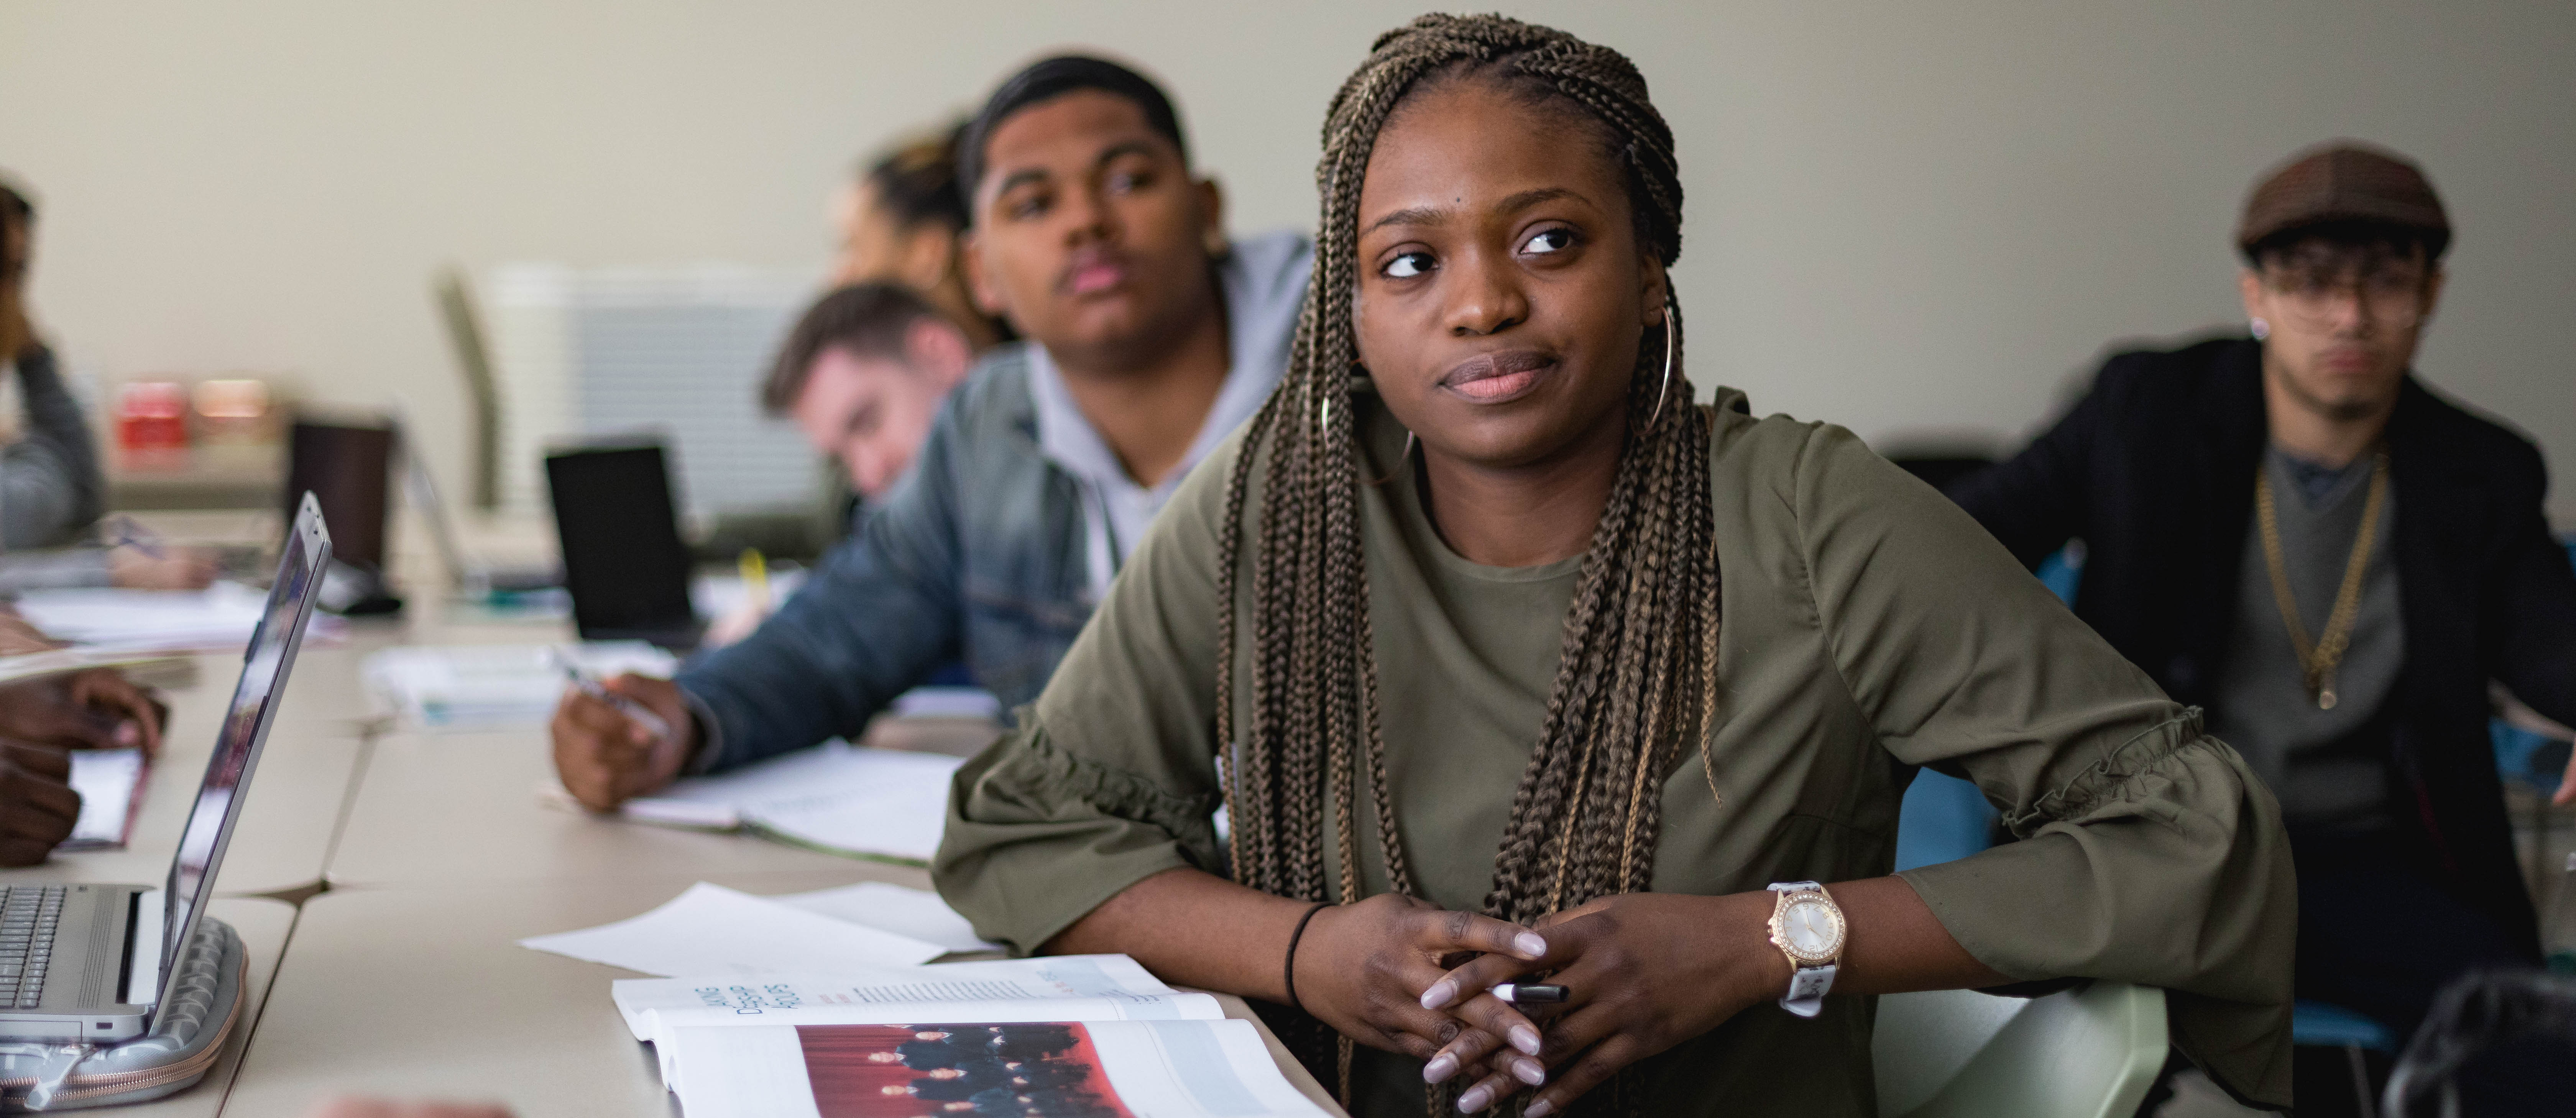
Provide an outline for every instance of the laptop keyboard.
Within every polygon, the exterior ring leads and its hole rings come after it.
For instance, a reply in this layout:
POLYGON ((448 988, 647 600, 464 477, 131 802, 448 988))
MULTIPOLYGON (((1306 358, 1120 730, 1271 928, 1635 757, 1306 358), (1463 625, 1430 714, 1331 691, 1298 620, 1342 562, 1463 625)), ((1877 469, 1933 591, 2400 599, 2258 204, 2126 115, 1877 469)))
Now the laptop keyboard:
POLYGON ((40 1002, 51 950, 66 889, 62 886, 17 886, 0 890, 0 1007, 35 1008, 40 1002))

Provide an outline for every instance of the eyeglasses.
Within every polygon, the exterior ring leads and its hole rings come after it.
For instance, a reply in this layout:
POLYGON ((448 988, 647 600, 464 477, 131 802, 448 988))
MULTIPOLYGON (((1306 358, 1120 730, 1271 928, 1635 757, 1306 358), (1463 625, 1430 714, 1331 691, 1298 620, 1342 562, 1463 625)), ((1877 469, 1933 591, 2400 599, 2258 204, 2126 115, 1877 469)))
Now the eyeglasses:
POLYGON ((2356 272, 2315 269, 2267 269, 2263 280, 2290 321, 2309 330, 2337 329, 2346 313, 2356 313, 2367 325, 2399 330, 2415 327, 2426 315, 2427 275, 2411 267, 2381 267, 2356 272))

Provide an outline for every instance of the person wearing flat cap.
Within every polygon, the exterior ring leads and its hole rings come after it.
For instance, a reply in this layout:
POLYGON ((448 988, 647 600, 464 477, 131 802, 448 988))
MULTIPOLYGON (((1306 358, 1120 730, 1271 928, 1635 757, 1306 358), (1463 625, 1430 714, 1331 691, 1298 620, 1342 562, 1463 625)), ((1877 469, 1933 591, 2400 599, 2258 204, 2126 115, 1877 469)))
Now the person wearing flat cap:
MULTIPOLYGON (((2073 410, 2015 458, 1951 485, 1951 495, 2030 566, 2077 539, 2086 547, 2075 611, 2178 700, 2205 707, 2210 730, 2241 753, 2277 797, 2292 839, 2300 895, 2296 995, 2361 1013, 2408 1037, 2442 984, 2469 969, 2538 966, 2537 918, 2519 872, 2488 729, 2491 679, 2550 719, 2576 722, 2576 575, 2544 518, 2545 464, 2530 439, 2423 384, 2411 364, 2443 291, 2452 226, 2437 193, 2414 162, 2378 148, 2344 141, 2302 153, 2255 186, 2235 235, 2249 334, 2111 357, 2073 410)), ((2303 1048, 2296 1088, 2302 1114, 2335 1112, 2323 1096, 2355 1093, 2344 1052, 2303 1048)), ((2576 803, 2575 765, 2554 798, 2576 803)))

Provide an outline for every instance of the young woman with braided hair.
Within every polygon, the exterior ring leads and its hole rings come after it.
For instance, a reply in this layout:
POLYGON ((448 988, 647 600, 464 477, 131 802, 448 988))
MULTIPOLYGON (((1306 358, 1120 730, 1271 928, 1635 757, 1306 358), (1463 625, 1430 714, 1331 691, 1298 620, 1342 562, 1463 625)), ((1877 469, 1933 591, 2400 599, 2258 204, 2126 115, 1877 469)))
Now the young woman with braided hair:
POLYGON ((1525 1116, 1598 1106, 1651 1114, 1875 1114, 1869 1066, 1870 993, 2101 977, 2166 986, 2175 1043, 2242 1096, 2286 1104, 2291 880, 2276 808, 2235 756, 2072 617, 1969 519, 1833 426, 1751 417, 1740 393, 1694 404, 1666 268, 1679 253, 1681 192, 1670 133, 1627 59, 1559 32, 1496 17, 1429 16, 1384 37, 1335 99, 1325 131, 1316 267, 1290 372, 1262 412, 1176 496, 1021 726, 961 773, 935 876, 982 933, 1032 952, 1125 951, 1170 980, 1274 1002, 1281 1034, 1364 1115, 1415 1113, 1426 1104, 1477 1111, 1518 1096, 1525 1116), (1897 802, 1919 764, 1976 779, 2021 841, 1957 863, 1890 875, 1897 802), (1516 1009, 1491 988, 1544 975, 1571 995, 1560 1007, 1516 1009))

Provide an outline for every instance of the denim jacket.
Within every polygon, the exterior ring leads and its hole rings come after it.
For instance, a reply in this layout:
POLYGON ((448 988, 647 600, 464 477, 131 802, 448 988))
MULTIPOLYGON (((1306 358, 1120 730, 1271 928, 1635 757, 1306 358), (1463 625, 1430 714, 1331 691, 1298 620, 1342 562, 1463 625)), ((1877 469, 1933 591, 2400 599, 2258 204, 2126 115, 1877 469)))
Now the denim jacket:
MULTIPOLYGON (((872 503, 859 530, 832 550, 794 596, 750 637, 692 662, 677 676, 705 739, 691 769, 704 772, 737 766, 835 737, 856 738, 875 714, 945 664, 961 660, 1007 709, 1034 700, 1096 605, 1081 482, 1040 446, 1038 408, 1030 387, 1033 342, 999 347, 950 395, 912 467, 881 503, 872 503)), ((1281 234, 1243 242, 1219 264, 1236 375, 1261 378, 1264 398, 1285 367, 1312 251, 1301 235, 1281 234)))

